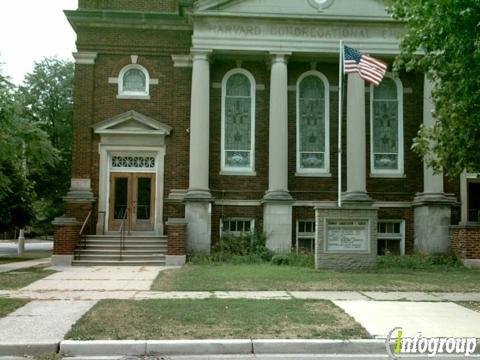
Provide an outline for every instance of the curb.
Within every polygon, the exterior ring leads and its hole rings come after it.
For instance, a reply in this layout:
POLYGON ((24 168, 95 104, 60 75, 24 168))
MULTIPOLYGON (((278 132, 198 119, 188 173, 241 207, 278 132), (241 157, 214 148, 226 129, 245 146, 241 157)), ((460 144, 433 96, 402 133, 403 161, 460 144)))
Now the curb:
POLYGON ((33 343, 29 344, 21 343, 0 343, 0 356, 21 356, 19 357, 27 356, 31 356, 40 354, 53 353, 57 353, 59 350, 59 342, 45 342, 43 343, 33 343))
POLYGON ((158 355, 162 356, 177 355, 215 355, 280 354, 320 354, 324 355, 343 354, 372 354, 385 352, 385 340, 352 340, 348 341, 340 340, 260 340, 240 339, 238 340, 175 340, 153 341, 64 341, 60 342, 60 352, 67 356, 105 356, 109 355, 142 356, 158 355))

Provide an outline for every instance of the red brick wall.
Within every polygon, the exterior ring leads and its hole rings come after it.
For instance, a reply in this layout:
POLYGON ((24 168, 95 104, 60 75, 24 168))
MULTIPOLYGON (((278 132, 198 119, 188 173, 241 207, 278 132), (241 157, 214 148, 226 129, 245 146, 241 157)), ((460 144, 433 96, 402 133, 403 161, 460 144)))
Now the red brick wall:
MULTIPOLYGON (((156 1, 148 0, 79 0, 79 8, 84 9, 98 9, 121 10, 145 11, 150 12, 172 12, 177 11, 180 0, 154 0, 156 1)), ((193 3, 193 0, 182 0, 181 4, 193 3)))
POLYGON ((168 248, 167 255, 175 255, 177 256, 186 254, 186 224, 181 224, 169 223, 167 224, 168 244, 168 248))
POLYGON ((263 232, 263 206, 231 206, 213 205, 212 208, 211 232, 212 246, 218 243, 220 239, 220 220, 223 218, 238 218, 255 219, 255 228, 259 233, 263 232))
POLYGON ((82 225, 54 225, 54 242, 53 255, 73 255, 75 248, 77 244, 80 239, 79 233, 82 225))
POLYGON ((453 253, 459 258, 464 259, 480 259, 480 226, 468 226, 464 227, 460 226, 452 226, 450 229, 450 233, 451 245, 453 253))

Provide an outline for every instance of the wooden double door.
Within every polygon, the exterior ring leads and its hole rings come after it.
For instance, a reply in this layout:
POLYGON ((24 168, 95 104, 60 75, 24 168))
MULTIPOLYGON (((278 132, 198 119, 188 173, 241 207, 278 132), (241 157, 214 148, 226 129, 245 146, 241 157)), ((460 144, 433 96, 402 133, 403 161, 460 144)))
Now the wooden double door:
POLYGON ((125 230, 138 231, 150 231, 154 230, 155 204, 155 174, 145 173, 110 173, 110 180, 109 209, 109 231, 119 231, 123 220, 125 223, 125 230))

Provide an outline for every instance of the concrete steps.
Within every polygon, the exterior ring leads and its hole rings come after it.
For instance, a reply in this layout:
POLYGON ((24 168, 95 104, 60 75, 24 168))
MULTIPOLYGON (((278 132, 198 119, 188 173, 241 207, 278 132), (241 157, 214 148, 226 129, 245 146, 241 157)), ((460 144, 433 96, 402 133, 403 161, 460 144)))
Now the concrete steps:
POLYGON ((126 235, 124 243, 125 247, 120 252, 120 237, 117 235, 97 235, 89 236, 77 246, 72 264, 78 266, 105 266, 138 265, 161 266, 165 266, 165 256, 167 252, 167 236, 160 236, 137 234, 126 235))

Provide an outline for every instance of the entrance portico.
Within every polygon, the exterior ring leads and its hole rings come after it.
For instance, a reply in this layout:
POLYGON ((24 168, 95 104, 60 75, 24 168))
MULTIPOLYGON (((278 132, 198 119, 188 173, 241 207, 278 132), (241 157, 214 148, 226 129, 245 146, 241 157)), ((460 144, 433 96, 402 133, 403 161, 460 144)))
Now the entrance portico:
POLYGON ((100 135, 101 139, 99 146, 100 161, 99 168, 99 186, 97 234, 101 234, 118 231, 122 222, 126 220, 129 230, 147 232, 162 236, 164 231, 163 218, 164 158, 166 150, 165 145, 165 136, 170 134, 171 127, 134 111, 130 111, 105 121, 94 125, 94 132, 100 135))

